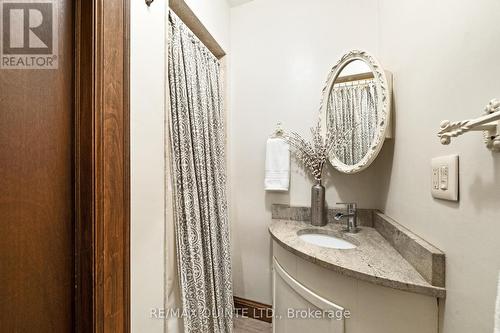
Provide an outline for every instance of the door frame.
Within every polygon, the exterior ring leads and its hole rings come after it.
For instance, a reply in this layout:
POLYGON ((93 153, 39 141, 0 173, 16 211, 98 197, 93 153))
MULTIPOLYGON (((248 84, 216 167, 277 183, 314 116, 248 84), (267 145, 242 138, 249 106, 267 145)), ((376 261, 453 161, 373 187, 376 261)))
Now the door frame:
POLYGON ((75 12, 75 155, 74 163, 75 195, 75 332, 130 332, 130 181, 129 66, 129 0, 77 0, 75 12))

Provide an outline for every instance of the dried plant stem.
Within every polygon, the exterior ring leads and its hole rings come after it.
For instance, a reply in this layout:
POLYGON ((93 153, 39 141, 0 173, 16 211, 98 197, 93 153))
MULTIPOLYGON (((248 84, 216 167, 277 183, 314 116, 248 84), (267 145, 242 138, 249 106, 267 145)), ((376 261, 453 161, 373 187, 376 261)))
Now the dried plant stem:
POLYGON ((315 180, 319 183, 321 183, 324 166, 332 150, 338 150, 348 142, 347 138, 352 133, 353 129, 349 129, 343 133, 339 133, 331 129, 327 131, 326 137, 322 136, 320 122, 316 126, 311 129, 312 138, 310 142, 306 141, 302 136, 295 132, 286 133, 285 138, 293 150, 297 158, 311 173, 315 180))

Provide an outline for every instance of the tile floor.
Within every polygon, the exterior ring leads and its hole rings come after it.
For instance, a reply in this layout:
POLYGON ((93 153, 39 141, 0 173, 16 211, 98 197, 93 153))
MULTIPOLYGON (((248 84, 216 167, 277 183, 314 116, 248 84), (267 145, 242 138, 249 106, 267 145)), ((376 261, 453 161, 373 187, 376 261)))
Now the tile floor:
POLYGON ((272 333, 272 324, 257 320, 250 318, 238 317, 234 317, 234 328, 233 333, 272 333))

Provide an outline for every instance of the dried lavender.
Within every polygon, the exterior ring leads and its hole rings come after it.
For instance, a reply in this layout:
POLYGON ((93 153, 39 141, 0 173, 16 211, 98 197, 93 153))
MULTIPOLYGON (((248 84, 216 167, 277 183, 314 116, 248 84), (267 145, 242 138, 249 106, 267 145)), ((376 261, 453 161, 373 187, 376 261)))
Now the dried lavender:
POLYGON ((329 129, 325 138, 323 137, 319 121, 316 126, 311 128, 312 138, 310 142, 306 141, 302 136, 295 132, 286 133, 285 139, 293 149, 296 157, 309 170, 316 181, 321 184, 323 170, 327 159, 332 151, 333 150, 338 150, 348 142, 348 137, 352 132, 352 128, 343 133, 339 133, 333 129, 329 129))

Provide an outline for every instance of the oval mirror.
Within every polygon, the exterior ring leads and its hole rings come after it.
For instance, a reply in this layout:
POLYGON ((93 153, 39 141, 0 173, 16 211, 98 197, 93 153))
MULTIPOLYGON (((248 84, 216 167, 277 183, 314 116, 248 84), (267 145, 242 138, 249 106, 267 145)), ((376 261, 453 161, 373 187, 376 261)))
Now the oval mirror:
POLYGON ((374 160, 380 151, 386 137, 390 137, 389 127, 390 119, 390 103, 391 97, 390 74, 385 72, 376 60, 365 51, 351 51, 342 57, 340 61, 332 68, 324 89, 321 110, 322 127, 326 131, 333 131, 342 137, 343 144, 330 153, 329 160, 334 167, 343 173, 356 173, 368 167, 374 160))

